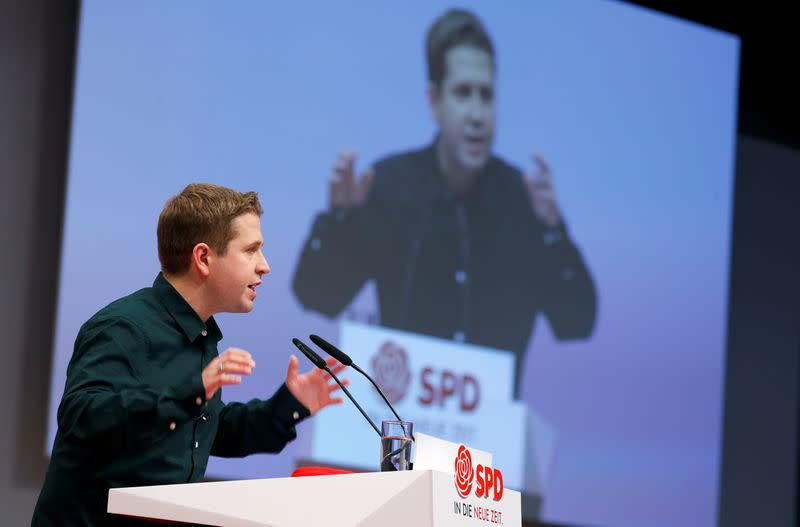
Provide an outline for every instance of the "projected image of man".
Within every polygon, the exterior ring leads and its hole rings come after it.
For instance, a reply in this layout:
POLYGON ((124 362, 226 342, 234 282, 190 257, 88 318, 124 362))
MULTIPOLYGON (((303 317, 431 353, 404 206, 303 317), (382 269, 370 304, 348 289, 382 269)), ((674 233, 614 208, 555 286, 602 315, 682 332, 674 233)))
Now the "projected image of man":
POLYGON ((427 33, 426 46, 428 76, 427 99, 439 132, 425 148, 388 155, 358 176, 354 150, 341 151, 335 162, 329 185, 329 209, 316 216, 292 280, 294 292, 304 308, 332 317, 339 315, 369 279, 376 281, 380 322, 383 326, 510 351, 516 355, 516 389, 525 351, 538 314, 544 315, 557 339, 589 338, 594 328, 597 296, 591 275, 570 235, 555 196, 550 169, 543 158, 532 155, 532 167, 526 174, 493 154, 496 119, 495 88, 496 77, 495 48, 481 21, 469 11, 452 9, 436 20, 427 33))

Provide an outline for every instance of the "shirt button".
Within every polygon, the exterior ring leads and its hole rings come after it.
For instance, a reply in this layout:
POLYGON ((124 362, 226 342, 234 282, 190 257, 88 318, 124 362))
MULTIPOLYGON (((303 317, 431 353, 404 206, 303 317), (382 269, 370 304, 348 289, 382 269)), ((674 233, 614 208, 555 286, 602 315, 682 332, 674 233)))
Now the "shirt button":
POLYGON ((310 248, 314 251, 318 251, 321 247, 321 241, 317 238, 313 238, 310 243, 310 248))
POLYGON ((574 273, 572 269, 570 268, 564 268, 562 272, 562 276, 565 281, 569 281, 570 280, 574 277, 574 273))
POLYGON ((169 429, 173 431, 176 429, 176 424, 175 422, 171 422, 169 425, 169 429))
POLYGON ((464 332, 460 331, 455 331, 453 335, 453 339, 458 342, 463 342, 465 338, 464 332))
POLYGON ((468 276, 466 272, 462 270, 457 270, 459 271, 456 271, 454 276, 455 280, 458 284, 462 284, 466 283, 468 276))
POLYGON ((202 398, 198 396, 196 399, 196 404, 197 406, 201 406, 203 402, 202 398))
POLYGON ((298 412, 296 411, 294 412, 293 412, 292 416, 294 420, 298 420, 299 418, 300 417, 298 412))
POLYGON ((208 333, 207 330, 203 329, 201 332, 201 334, 203 337, 207 336, 208 333))
POLYGON ((194 445, 195 448, 198 448, 199 447, 199 443, 196 441, 194 445))

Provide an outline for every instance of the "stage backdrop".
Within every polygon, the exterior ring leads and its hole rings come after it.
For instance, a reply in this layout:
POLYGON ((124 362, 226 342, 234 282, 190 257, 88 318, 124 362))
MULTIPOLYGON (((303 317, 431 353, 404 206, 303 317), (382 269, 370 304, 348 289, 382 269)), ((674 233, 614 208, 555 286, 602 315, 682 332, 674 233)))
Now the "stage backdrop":
MULTIPOLYGON (((591 339, 560 343, 541 319, 536 326, 522 369, 521 403, 546 426, 549 453, 541 489, 544 519, 583 525, 711 526, 716 525, 736 119, 739 40, 730 35, 619 2, 553 1, 462 2, 483 20, 497 50, 495 154, 524 170, 531 170, 530 152, 538 152, 550 163, 558 203, 598 288, 598 317, 591 339)), ((374 287, 367 285, 348 312, 333 320, 303 310, 291 290, 290 280, 314 216, 327 208, 327 181, 338 150, 357 148, 359 170, 389 153, 428 145, 436 132, 426 97, 425 34, 432 21, 450 6, 442 2, 235 2, 82 2, 52 383, 48 450, 56 433, 55 415, 74 339, 81 323, 110 301, 150 284, 159 270, 154 229, 164 202, 190 182, 211 182, 259 192, 264 208, 265 253, 272 268, 250 315, 219 315, 225 346, 251 350, 259 367, 241 386, 224 389, 226 401, 270 395, 284 378, 292 337, 318 333, 338 342, 342 322, 369 323, 374 312, 374 287)), ((244 460, 211 459, 208 475, 225 478, 286 477, 299 459, 313 457, 314 419, 300 425, 299 439, 278 456, 260 455, 244 460)), ((340 431, 342 450, 357 434, 373 434, 366 426, 340 431)), ((525 453, 504 463, 525 464, 525 453)), ((354 385, 365 382, 350 372, 354 385)))

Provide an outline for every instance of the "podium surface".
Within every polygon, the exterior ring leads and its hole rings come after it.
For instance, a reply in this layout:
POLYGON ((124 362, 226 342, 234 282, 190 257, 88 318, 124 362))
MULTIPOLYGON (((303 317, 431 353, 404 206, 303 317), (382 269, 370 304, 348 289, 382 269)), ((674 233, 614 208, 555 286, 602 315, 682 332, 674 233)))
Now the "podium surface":
POLYGON ((470 495, 464 499, 458 494, 453 475, 433 470, 415 471, 332 475, 120 488, 109 490, 108 513, 146 518, 229 527, 305 527, 313 525, 403 527, 411 525, 422 527, 445 527, 491 525, 521 526, 520 493, 506 488, 499 501, 470 495))

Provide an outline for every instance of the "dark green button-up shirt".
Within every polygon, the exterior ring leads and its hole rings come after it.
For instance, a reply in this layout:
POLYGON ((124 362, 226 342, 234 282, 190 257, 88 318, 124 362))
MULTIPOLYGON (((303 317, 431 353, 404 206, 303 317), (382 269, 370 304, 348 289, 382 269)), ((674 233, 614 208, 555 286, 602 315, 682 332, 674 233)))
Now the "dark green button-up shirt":
POLYGON ((217 345, 223 336, 213 317, 205 323, 160 273, 151 288, 142 289, 103 308, 82 326, 77 337, 57 418, 58 430, 48 471, 32 520, 32 525, 130 525, 133 521, 106 513, 108 488, 193 482, 203 478, 209 455, 232 457, 261 452, 278 452, 296 436, 295 424, 310 412, 292 396, 284 384, 269 400, 223 404, 218 390, 211 400, 206 400, 200 372, 218 354, 217 345))

